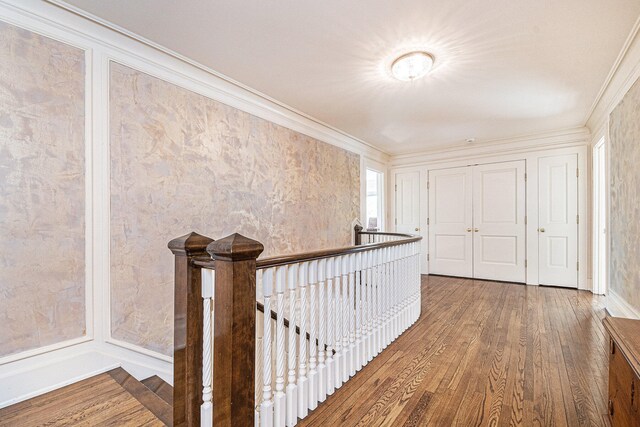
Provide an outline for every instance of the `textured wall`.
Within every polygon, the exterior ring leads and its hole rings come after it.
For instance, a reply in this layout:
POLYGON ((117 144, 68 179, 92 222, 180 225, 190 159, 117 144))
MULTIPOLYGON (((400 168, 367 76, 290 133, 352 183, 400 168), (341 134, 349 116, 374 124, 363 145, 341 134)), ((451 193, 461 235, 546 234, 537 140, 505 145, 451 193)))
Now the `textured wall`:
POLYGON ((611 114, 610 125, 611 207, 610 217, 611 259, 611 288, 637 310, 640 311, 640 79, 634 85, 625 96, 623 100, 611 114))
POLYGON ((305 136, 150 76, 114 63, 111 67, 110 122, 111 176, 111 267, 112 331, 114 337, 167 354, 172 352, 173 300, 173 258, 166 246, 169 240, 193 230, 214 238, 220 238, 237 231, 264 243, 266 256, 351 244, 350 222, 359 216, 359 159, 356 155, 305 136))
POLYGON ((0 356, 39 347, 82 336, 85 332, 85 318, 84 165, 84 53, 80 50, 4 23, 0 22, 0 339, 0 356))

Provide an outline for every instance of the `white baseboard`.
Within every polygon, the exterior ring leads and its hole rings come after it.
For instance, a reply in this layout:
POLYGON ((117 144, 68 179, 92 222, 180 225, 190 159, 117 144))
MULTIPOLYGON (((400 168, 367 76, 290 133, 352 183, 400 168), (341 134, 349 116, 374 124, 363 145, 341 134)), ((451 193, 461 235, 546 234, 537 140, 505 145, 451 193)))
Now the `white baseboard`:
POLYGON ((111 338, 101 345, 101 352, 112 357, 120 362, 120 366, 137 379, 144 379, 154 375, 158 376, 168 383, 173 385, 173 359, 168 356, 128 343, 111 338))
POLYGON ((612 290, 609 290, 606 299, 606 308, 610 315, 617 317, 629 318, 634 319, 640 319, 640 312, 627 303, 625 300, 612 290))
MULTIPOLYGON (((173 368, 172 362, 138 351, 111 343, 100 343, 92 341, 5 364, 0 367, 0 408, 8 406, 102 373, 118 367, 122 367, 135 378, 139 380, 155 375, 172 384, 173 368)), ((166 356, 160 355, 166 360, 166 356)))

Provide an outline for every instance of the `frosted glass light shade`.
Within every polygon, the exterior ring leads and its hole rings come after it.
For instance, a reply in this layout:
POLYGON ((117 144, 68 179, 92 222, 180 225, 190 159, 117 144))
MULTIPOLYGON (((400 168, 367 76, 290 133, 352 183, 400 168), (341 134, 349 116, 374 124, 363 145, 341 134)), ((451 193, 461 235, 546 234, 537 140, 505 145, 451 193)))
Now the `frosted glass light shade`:
POLYGON ((431 70, 434 60, 433 56, 425 52, 419 51, 411 52, 401 56, 394 61, 391 66, 391 74, 397 79, 403 81, 411 81, 424 76, 431 70))

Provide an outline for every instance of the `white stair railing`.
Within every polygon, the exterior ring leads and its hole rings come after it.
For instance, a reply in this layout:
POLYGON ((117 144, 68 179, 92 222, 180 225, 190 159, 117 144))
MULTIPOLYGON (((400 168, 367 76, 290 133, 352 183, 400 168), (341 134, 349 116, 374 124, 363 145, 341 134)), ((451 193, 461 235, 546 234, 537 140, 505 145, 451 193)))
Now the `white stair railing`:
POLYGON ((394 236, 375 236, 375 238, 394 245, 361 250, 261 269, 258 275, 259 300, 264 306, 264 321, 259 323, 263 329, 259 335, 263 340, 262 366, 255 369, 263 392, 258 426, 291 427, 306 416, 338 388, 344 384, 416 321, 420 314, 419 241, 403 243, 394 236), (275 313, 276 334, 272 335, 272 322, 268 314, 271 309, 275 313), (275 348, 275 361, 271 356, 269 348, 275 348), (285 376, 285 359, 289 365, 285 376), (284 324, 287 317, 288 329, 284 324))
MULTIPOLYGON (((330 251, 318 252, 264 260, 253 264, 251 271, 255 273, 256 295, 255 340, 249 348, 255 349, 255 380, 254 401, 244 399, 253 405, 254 425, 265 427, 293 427, 361 370, 414 323, 420 317, 420 237, 388 233, 360 233, 364 245, 330 251)), ((210 427, 216 418, 215 372, 214 343, 214 295, 218 309, 225 309, 216 293, 215 263, 200 259, 195 263, 201 268, 202 322, 202 381, 199 425, 210 427)), ((220 330, 230 326, 223 322, 220 330)), ((238 256, 237 261, 244 262, 245 258, 238 256)), ((225 285, 221 282, 219 290, 225 285)))

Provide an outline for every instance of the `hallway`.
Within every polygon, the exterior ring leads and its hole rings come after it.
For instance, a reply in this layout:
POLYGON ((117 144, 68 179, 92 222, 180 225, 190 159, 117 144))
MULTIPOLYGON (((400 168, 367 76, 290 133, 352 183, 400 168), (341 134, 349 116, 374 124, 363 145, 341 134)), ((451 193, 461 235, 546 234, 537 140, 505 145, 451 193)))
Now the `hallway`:
POLYGON ((604 299, 589 292, 423 275, 422 312, 420 320, 302 422, 302 426, 351 425, 369 426, 388 425, 400 426, 499 425, 553 426, 606 425, 608 339, 600 321, 604 316, 604 299))

